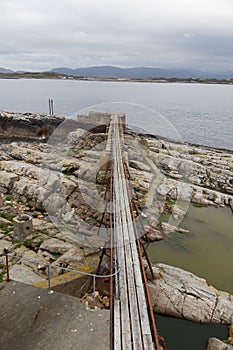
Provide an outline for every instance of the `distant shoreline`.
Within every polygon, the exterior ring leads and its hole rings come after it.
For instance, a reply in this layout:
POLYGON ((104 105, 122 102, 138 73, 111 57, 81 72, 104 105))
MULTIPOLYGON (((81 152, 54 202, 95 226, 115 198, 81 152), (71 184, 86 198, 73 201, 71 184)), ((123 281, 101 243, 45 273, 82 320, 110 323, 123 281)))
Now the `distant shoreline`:
POLYGON ((109 77, 97 77, 89 76, 89 77, 69 75, 50 72, 38 73, 34 73, 26 72, 24 73, 0 73, 0 79, 40 79, 63 80, 70 80, 87 81, 116 82, 120 82, 153 83, 179 83, 202 84, 216 84, 229 85, 233 85, 233 79, 219 79, 189 78, 131 78, 109 77))

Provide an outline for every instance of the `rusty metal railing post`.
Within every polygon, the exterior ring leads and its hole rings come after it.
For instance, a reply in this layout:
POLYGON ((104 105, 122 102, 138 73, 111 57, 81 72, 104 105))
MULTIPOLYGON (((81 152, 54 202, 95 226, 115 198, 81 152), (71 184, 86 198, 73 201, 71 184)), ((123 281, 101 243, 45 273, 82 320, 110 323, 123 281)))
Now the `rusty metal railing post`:
POLYGON ((7 274, 6 281, 9 282, 10 281, 9 272, 9 264, 8 255, 8 251, 5 247, 4 251, 6 263, 6 268, 7 274))
POLYGON ((48 293, 51 294, 54 292, 51 290, 51 266, 49 262, 48 264, 48 293))
MULTIPOLYGON (((110 227, 110 275, 114 274, 113 273, 113 263, 114 259, 113 255, 114 243, 114 236, 113 215, 113 159, 112 160, 111 158, 110 168, 110 218, 110 223, 109 221, 110 227)), ((110 350, 113 350, 114 346, 114 323, 113 325, 114 319, 114 308, 113 287, 113 276, 111 276, 110 279, 110 350)), ((116 281, 118 276, 115 276, 116 281)), ((112 156, 110 157, 113 158, 113 154, 110 155, 112 156)), ((112 154, 112 150, 112 146, 111 149, 112 154)))
POLYGON ((95 304, 96 295, 95 297, 96 291, 96 275, 94 275, 93 278, 93 307, 95 310, 95 306, 96 302, 95 304))
POLYGON ((143 243, 143 242, 140 241, 138 237, 138 239, 140 244, 143 249, 143 251, 147 261, 151 275, 153 281, 155 278, 155 277, 151 263, 146 249, 143 243))

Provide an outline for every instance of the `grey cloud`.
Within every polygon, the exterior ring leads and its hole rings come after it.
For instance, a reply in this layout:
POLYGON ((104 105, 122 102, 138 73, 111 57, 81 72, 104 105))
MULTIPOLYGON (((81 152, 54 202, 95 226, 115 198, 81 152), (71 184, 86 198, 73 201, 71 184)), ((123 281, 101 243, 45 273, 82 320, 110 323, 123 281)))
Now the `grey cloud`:
POLYGON ((1 0, 0 7, 1 14, 0 29, 1 34, 0 43, 0 65, 16 69, 27 69, 42 70, 51 68, 55 66, 70 66, 74 68, 81 66, 104 64, 109 64, 125 66, 137 66, 141 65, 167 67, 173 65, 206 69, 212 65, 222 70, 230 69, 232 65, 233 51, 232 41, 233 37, 233 29, 230 23, 231 14, 233 14, 233 3, 227 0, 218 1, 212 0, 196 0, 195 4, 190 0, 183 1, 179 0, 146 0, 142 2, 115 0, 110 1, 104 0, 72 0, 67 1, 44 0, 38 1, 20 0, 1 0))

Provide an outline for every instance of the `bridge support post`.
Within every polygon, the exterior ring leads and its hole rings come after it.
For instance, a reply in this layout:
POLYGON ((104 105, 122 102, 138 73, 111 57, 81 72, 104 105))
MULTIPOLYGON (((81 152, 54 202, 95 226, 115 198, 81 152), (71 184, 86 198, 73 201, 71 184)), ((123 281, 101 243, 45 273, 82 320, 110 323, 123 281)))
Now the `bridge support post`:
POLYGON ((153 270, 148 254, 146 249, 145 246, 141 240, 139 240, 140 244, 143 249, 144 257, 145 255, 148 265, 151 275, 153 281, 155 278, 153 270))

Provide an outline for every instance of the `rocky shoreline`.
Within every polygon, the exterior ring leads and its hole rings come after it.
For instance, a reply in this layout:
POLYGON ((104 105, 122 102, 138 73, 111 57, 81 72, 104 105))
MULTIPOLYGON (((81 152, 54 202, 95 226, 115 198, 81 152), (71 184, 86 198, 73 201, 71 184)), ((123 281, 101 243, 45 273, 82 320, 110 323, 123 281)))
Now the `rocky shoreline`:
MULTIPOLYGON (((33 129, 32 133, 38 140, 43 136, 48 138, 56 124, 61 128, 55 141, 46 143, 14 142, 0 145, 0 276, 4 278, 5 272, 4 247, 10 252, 10 276, 14 279, 32 284, 47 281, 47 263, 56 266, 52 270, 53 278, 64 274, 64 268, 79 269, 85 266, 91 271, 95 271, 102 247, 108 243, 109 236, 104 229, 97 235, 105 205, 104 201, 105 181, 104 172, 99 171, 99 160, 106 144, 106 134, 88 129, 79 125, 76 129, 68 128, 62 129, 63 118, 51 116, 40 116, 38 123, 48 121, 51 128, 45 128, 39 136, 33 129), (33 216, 34 234, 21 242, 16 242, 14 236, 13 217, 24 213, 33 216), (25 263, 26 259, 33 259, 40 264, 25 263)), ((125 142, 133 197, 137 205, 139 219, 143 221, 145 231, 141 231, 142 238, 148 242, 159 240, 172 233, 178 232, 188 234, 181 224, 190 203, 202 206, 210 205, 217 207, 230 206, 233 211, 233 155, 231 151, 213 149, 194 145, 185 145, 147 135, 141 135, 126 129, 125 142), (160 218, 164 215, 169 216, 174 220, 165 222, 160 218)), ((159 264, 154 268, 158 278, 153 282, 152 295, 155 311, 200 322, 208 322, 233 324, 233 296, 218 291, 188 272, 159 264), (157 291, 164 297, 156 299, 157 291)), ((27 131, 17 133, 10 121, 0 134, 6 138, 11 138, 12 134, 25 138, 27 131)), ((22 119, 22 129, 26 118, 34 123, 35 115, 17 115, 17 122, 22 119)), ((7 113, 0 112, 0 123, 4 122, 7 113)), ((109 217, 105 217, 106 225, 109 217)))
POLYGON ((0 111, 0 138, 15 138, 42 139, 46 138, 53 133, 54 130, 64 121, 64 117, 39 113, 13 113, 2 111, 0 111))

